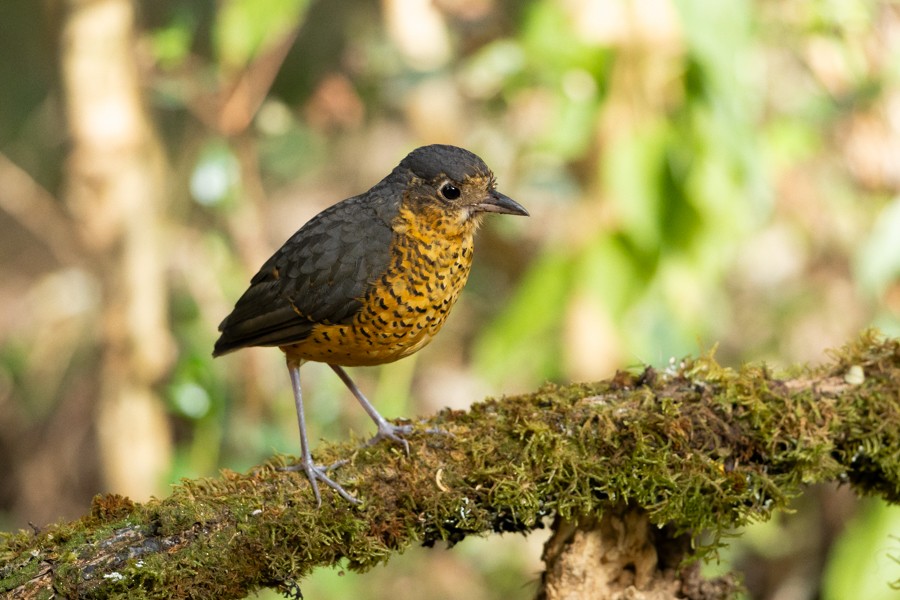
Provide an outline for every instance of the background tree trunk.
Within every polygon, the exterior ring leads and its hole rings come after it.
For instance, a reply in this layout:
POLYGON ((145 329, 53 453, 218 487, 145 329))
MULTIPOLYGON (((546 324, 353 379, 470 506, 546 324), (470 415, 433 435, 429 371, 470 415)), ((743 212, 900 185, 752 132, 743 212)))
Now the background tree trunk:
POLYGON ((165 202, 166 171, 162 151, 144 105, 137 64, 133 1, 129 0, 67 0, 65 5, 61 49, 64 96, 71 146, 67 167, 65 200, 77 223, 83 245, 92 252, 103 299, 101 381, 96 420, 104 475, 109 489, 143 500, 160 491, 170 460, 170 437, 163 403, 154 389, 174 356, 166 317, 167 303, 163 264, 161 210, 165 202))

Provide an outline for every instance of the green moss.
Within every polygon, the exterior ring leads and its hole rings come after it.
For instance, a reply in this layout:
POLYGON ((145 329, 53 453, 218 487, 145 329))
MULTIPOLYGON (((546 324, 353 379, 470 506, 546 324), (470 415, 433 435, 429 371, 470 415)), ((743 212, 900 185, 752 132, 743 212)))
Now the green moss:
POLYGON ((575 519, 628 505, 641 507, 666 533, 704 535, 701 551, 713 550, 736 527, 768 518, 811 482, 846 480, 862 494, 879 494, 895 503, 900 495, 900 352, 897 342, 868 333, 834 354, 831 364, 813 369, 794 369, 789 378, 756 364, 733 370, 719 366, 711 355, 683 361, 670 369, 623 372, 606 382, 545 387, 533 394, 485 400, 466 412, 444 410, 427 424, 453 435, 411 434, 411 457, 386 444, 363 448, 325 444, 317 454, 322 463, 349 456, 350 462, 335 475, 365 503, 355 508, 325 490, 322 507, 316 510, 304 475, 276 470, 289 459, 280 456, 247 474, 223 472, 220 478, 183 481, 168 498, 137 506, 117 496, 97 497, 86 519, 6 538, 0 546, 0 591, 14 589, 37 574, 37 565, 54 564, 53 582, 61 595, 172 598, 186 593, 209 598, 241 597, 260 586, 287 587, 317 567, 338 564, 361 572, 414 544, 455 543, 470 535, 526 531, 540 526, 548 515, 575 519))

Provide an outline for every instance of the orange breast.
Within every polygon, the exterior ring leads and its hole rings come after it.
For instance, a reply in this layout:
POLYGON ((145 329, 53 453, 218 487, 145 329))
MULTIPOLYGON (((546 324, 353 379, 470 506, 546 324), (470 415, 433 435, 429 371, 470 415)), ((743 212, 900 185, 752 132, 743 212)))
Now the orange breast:
POLYGON ((424 347, 441 328, 467 280, 472 260, 475 222, 456 223, 442 215, 417 215, 402 209, 395 225, 390 267, 372 281, 364 299, 362 307, 348 324, 320 324, 315 326, 310 336, 301 342, 281 348, 295 358, 346 366, 361 366, 383 364, 407 356, 424 347))

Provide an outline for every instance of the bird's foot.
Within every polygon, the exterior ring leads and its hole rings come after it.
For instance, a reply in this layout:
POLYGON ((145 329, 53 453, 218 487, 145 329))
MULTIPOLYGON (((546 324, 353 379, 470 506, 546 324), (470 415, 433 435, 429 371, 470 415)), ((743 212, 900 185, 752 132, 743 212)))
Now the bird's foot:
POLYGON ((349 461, 343 460, 339 461, 327 467, 323 467, 315 465, 310 456, 296 464, 280 468, 279 470, 296 472, 303 471, 307 475, 315 497, 317 507, 321 507, 321 497, 318 486, 317 481, 320 481, 330 487, 346 500, 352 504, 358 505, 362 502, 349 493, 339 484, 325 474, 330 470, 341 466, 349 461))
POLYGON ((339 468, 350 462, 350 459, 341 459, 323 468, 326 472, 334 470, 339 468))
POLYGON ((403 446, 405 454, 409 457, 409 444, 407 440, 400 436, 410 434, 413 430, 412 425, 395 425, 383 419, 378 422, 378 432, 367 442, 366 446, 372 446, 385 439, 390 440, 403 446))
POLYGON ((423 431, 428 434, 445 435, 451 437, 455 437, 454 434, 449 431, 444 430, 439 428, 428 428, 423 431))
MULTIPOLYGON (((366 444, 366 446, 371 446, 376 444, 382 440, 388 439, 403 446, 405 454, 409 457, 409 442, 402 436, 410 434, 414 429, 412 425, 408 424, 404 425, 395 425, 385 420, 378 423, 378 432, 366 444)), ((436 428, 423 429, 423 433, 432 434, 446 435, 452 437, 454 436, 451 432, 436 428)), ((330 469, 340 465, 336 463, 330 469)))

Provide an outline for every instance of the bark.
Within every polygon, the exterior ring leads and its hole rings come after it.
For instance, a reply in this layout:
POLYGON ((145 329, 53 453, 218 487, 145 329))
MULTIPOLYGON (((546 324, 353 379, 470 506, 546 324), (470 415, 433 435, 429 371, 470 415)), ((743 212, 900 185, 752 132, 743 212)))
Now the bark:
POLYGON ((623 505, 606 509, 599 516, 583 516, 573 521, 558 518, 553 526, 553 534, 546 544, 542 558, 546 566, 537 600, 577 600, 586 599, 631 600, 668 600, 672 599, 717 600, 735 596, 739 588, 734 578, 729 576, 707 581, 700 574, 700 562, 684 563, 692 554, 690 534, 677 532, 670 527, 658 527, 650 522, 647 512, 641 508, 623 505))

